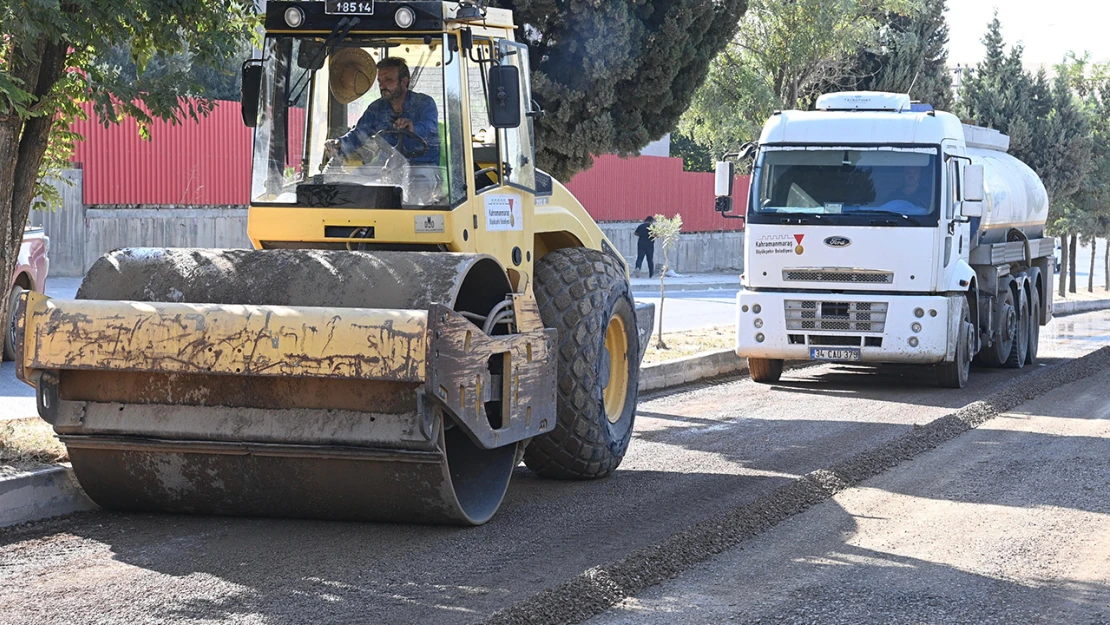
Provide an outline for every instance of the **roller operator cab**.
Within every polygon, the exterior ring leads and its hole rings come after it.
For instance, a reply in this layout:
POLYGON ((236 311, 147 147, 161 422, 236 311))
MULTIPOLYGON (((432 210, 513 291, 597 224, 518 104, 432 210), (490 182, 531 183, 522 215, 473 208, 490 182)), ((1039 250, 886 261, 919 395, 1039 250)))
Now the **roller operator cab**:
MULTIPOLYGON (((869 92, 831 93, 818 98, 816 111, 783 111, 769 119, 758 142, 736 156, 753 157, 746 228, 743 288, 737 299, 737 354, 748 358, 752 377, 758 382, 777 382, 786 359, 873 363, 917 363, 933 366, 942 386, 964 387, 972 359, 994 366, 1020 367, 1036 361, 1039 327, 1052 318, 1053 240, 1043 235, 1049 206, 1043 184, 1031 169, 1007 153, 1009 138, 993 130, 963 124, 954 116, 911 101, 906 95, 869 92)), ((718 163, 717 210, 730 217, 733 162, 718 163)))
POLYGON ((605 477, 617 469, 631 438, 643 344, 651 331, 653 307, 633 304, 626 263, 567 189, 535 167, 533 118, 541 113, 530 98, 528 48, 514 41, 510 11, 444 2, 271 2, 266 3, 264 52, 243 65, 243 120, 255 129, 248 226, 251 250, 129 249, 114 251, 93 264, 73 301, 23 294, 17 315, 16 347, 20 378, 36 388, 39 411, 67 446, 77 476, 87 493, 103 507, 130 510, 480 524, 492 517, 520 460, 544 478, 585 479, 605 477))

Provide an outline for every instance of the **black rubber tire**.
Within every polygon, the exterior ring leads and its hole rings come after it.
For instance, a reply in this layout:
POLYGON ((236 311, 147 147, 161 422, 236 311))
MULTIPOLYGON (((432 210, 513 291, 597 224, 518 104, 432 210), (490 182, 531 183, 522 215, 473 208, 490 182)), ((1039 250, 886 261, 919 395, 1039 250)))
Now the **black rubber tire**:
POLYGON ((748 358, 748 365, 751 378, 754 382, 768 384, 776 383, 780 380, 784 365, 784 359, 748 358))
POLYGON ((1040 319, 1040 293, 1035 281, 1031 281, 1030 289, 1029 314, 1030 321, 1029 326, 1029 336, 1025 364, 1030 365, 1034 365, 1038 362, 1040 319))
MULTIPOLYGON (((982 350, 977 358, 982 364, 992 367, 999 367, 1004 365, 1007 361, 1013 348, 1013 338, 1012 333, 1007 340, 1002 337, 1009 332, 1001 327, 1006 321, 1006 309, 1013 309, 1016 318, 1017 311, 1012 291, 1008 286, 1003 289, 1003 296, 1002 308, 1005 313, 995 316, 994 320, 996 327, 990 329, 990 337, 994 342, 982 350), (998 330, 997 336, 995 330, 998 330)), ((1018 324, 1015 319, 1012 331, 1016 332, 1018 324)))
POLYGON ((956 360, 952 362, 947 362, 937 365, 937 378, 939 386, 947 388, 964 388, 968 381, 972 357, 970 344, 972 327, 970 315, 970 307, 965 299, 962 303, 961 317, 956 350, 956 360))
POLYGON ((1005 363, 1005 368, 1023 368, 1026 363, 1030 326, 1030 315, 1028 299, 1024 289, 1018 289, 1018 304, 1017 308, 1018 314, 1016 331, 1010 352, 1005 363))
POLYGON ((637 401, 640 349, 633 301, 623 267, 614 259, 598 251, 582 248, 564 248, 547 254, 536 262, 534 290, 544 326, 559 330, 558 355, 557 421, 551 432, 533 438, 524 451, 524 463, 541 477, 561 479, 594 479, 608 476, 620 465, 631 438, 637 401), (629 353, 626 360, 628 386, 622 413, 613 421, 606 415, 602 393, 608 379, 605 339, 609 321, 616 314, 624 323, 629 353))
POLYGON ((12 361, 16 359, 15 346, 15 309, 19 296, 26 290, 22 287, 16 284, 10 291, 8 300, 7 313, 3 345, 3 360, 8 361, 12 361))

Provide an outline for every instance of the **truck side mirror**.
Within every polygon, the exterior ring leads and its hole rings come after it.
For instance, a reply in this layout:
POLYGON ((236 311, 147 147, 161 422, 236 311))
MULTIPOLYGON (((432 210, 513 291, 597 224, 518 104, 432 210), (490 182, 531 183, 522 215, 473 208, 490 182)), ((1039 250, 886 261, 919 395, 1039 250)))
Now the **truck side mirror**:
POLYGON ((245 125, 250 128, 255 128, 258 123, 260 94, 263 75, 263 63, 261 59, 251 59, 244 62, 242 66, 241 100, 242 118, 245 125))
POLYGON ((503 129, 518 128, 521 122, 521 105, 519 69, 511 65, 496 65, 489 68, 488 86, 490 123, 494 128, 503 129))
POLYGON ((732 199, 734 176, 734 164, 730 161, 717 161, 714 183, 715 193, 716 198, 715 203, 715 212, 727 213, 732 210, 732 199))
POLYGON ((962 199, 968 202, 981 202, 985 199, 984 166, 979 164, 969 164, 964 167, 963 174, 963 195, 962 199))

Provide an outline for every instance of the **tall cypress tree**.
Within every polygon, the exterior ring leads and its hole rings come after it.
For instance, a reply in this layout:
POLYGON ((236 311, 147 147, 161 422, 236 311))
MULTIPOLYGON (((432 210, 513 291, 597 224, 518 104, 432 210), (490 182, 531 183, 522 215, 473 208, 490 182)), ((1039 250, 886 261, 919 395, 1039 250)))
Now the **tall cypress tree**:
POLYGON ((944 15, 947 0, 927 0, 919 10, 905 13, 887 11, 880 19, 885 25, 877 44, 859 51, 856 67, 847 81, 837 86, 842 88, 907 93, 914 99, 932 104, 938 109, 949 110, 953 104, 952 79, 947 67, 948 28, 944 15))
POLYGON ((608 153, 632 154, 673 129, 708 72, 710 62, 731 38, 747 6, 746 0, 628 0, 604 2, 593 0, 499 0, 498 5, 515 10, 517 22, 525 26, 518 32, 530 47, 533 93, 547 113, 537 121, 537 164, 558 178, 566 179, 591 164, 593 155, 608 153))

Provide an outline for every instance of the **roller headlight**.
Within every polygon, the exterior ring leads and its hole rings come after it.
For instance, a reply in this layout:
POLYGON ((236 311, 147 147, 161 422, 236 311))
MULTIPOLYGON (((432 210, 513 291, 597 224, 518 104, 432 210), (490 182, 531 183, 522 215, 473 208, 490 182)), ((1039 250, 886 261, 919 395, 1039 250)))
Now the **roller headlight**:
POLYGON ((395 12, 395 22, 398 27, 405 29, 410 28, 415 23, 416 19, 414 10, 410 7, 406 6, 402 6, 395 12))
POLYGON ((304 23, 304 12, 298 7, 291 7, 286 9, 284 16, 286 24, 292 28, 297 28, 304 23))

